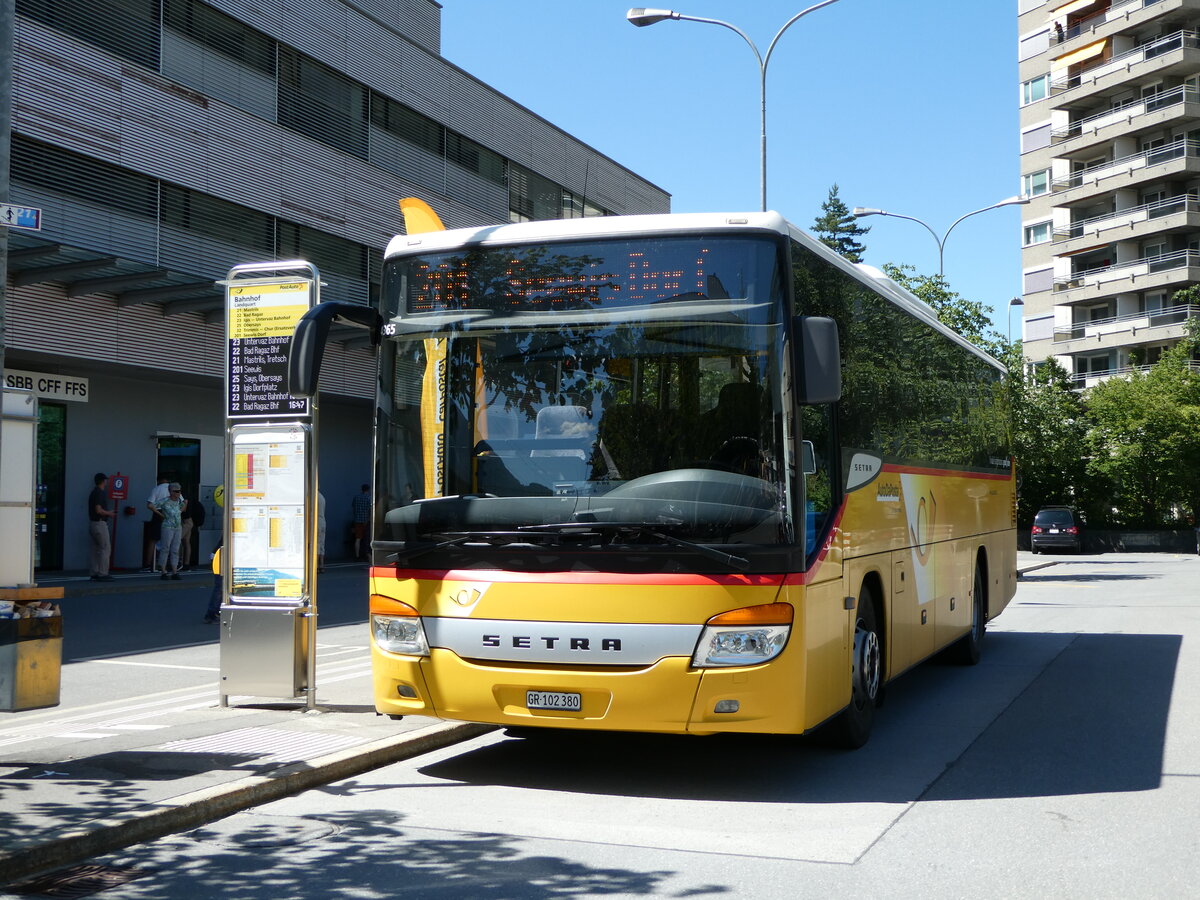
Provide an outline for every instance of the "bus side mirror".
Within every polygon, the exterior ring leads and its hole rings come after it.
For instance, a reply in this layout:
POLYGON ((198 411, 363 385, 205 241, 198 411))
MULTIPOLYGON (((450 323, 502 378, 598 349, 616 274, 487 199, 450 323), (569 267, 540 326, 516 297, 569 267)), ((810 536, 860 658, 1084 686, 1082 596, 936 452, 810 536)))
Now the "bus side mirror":
POLYGON ((797 316, 794 321, 795 347, 794 369, 799 379, 798 402, 803 405, 817 405, 835 402, 840 399, 842 390, 841 377, 840 344, 837 325, 831 317, 797 316))
POLYGON ((307 398, 315 396, 318 389, 320 369, 330 327, 336 321, 368 329, 371 333, 372 344, 378 344, 382 318, 373 307, 345 301, 326 301, 308 310, 297 323, 290 344, 288 356, 288 390, 293 396, 307 398))

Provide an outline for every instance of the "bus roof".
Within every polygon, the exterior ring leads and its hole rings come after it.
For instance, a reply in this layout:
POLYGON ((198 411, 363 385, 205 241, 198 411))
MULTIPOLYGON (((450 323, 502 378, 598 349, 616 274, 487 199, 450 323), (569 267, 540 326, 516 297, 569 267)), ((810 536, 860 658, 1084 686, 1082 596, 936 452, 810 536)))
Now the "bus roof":
POLYGON ((396 236, 389 243, 384 257, 442 252, 470 246, 495 246, 579 239, 601 239, 665 233, 766 232, 790 237, 851 277, 866 284, 898 307, 921 319, 1002 371, 1007 371, 1002 363, 940 321, 931 306, 874 267, 850 262, 775 211, 761 212, 684 213, 556 219, 463 228, 396 236))

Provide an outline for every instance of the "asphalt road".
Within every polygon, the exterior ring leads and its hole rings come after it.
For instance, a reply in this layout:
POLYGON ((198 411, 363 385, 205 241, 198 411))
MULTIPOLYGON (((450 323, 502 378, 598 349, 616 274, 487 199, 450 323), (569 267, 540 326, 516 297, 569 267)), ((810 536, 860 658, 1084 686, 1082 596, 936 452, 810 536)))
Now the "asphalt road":
POLYGON ((133 868, 143 877, 104 892, 104 898, 440 897, 475 898, 644 897, 983 897, 1191 897, 1200 870, 1200 557, 1146 554, 1067 558, 1024 577, 1015 602, 990 628, 983 662, 974 669, 925 664, 892 684, 869 745, 853 753, 834 752, 810 740, 775 738, 679 738, 594 734, 524 741, 498 733, 284 800, 98 861, 133 868))

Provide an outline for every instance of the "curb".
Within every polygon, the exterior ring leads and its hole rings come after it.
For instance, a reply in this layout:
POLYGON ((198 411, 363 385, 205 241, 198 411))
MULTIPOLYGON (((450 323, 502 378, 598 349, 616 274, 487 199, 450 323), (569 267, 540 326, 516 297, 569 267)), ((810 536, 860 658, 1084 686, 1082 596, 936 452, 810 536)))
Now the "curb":
POLYGON ((105 818, 39 845, 0 855, 0 872, 4 872, 2 886, 45 870, 54 869, 192 828, 268 802, 480 736, 495 730, 495 726, 466 723, 444 723, 307 761, 291 763, 265 775, 255 775, 227 784, 199 790, 151 805, 142 806, 105 818))
POLYGON ((1018 578, 1028 573, 1057 565, 1058 561, 1053 561, 1049 562, 1044 562, 1031 565, 1021 568, 1019 568, 1017 572, 1018 578))

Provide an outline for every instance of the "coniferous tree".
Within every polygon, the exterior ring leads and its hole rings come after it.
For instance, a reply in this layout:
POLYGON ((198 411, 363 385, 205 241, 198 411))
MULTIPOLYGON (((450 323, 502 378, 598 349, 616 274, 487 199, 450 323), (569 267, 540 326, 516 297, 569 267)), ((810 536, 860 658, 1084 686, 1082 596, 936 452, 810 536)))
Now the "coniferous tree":
POLYGON ((817 218, 813 225, 813 233, 821 241, 851 262, 861 262, 866 248, 860 240, 871 229, 860 225, 838 194, 838 186, 835 182, 830 189, 827 199, 822 205, 822 215, 817 218))

